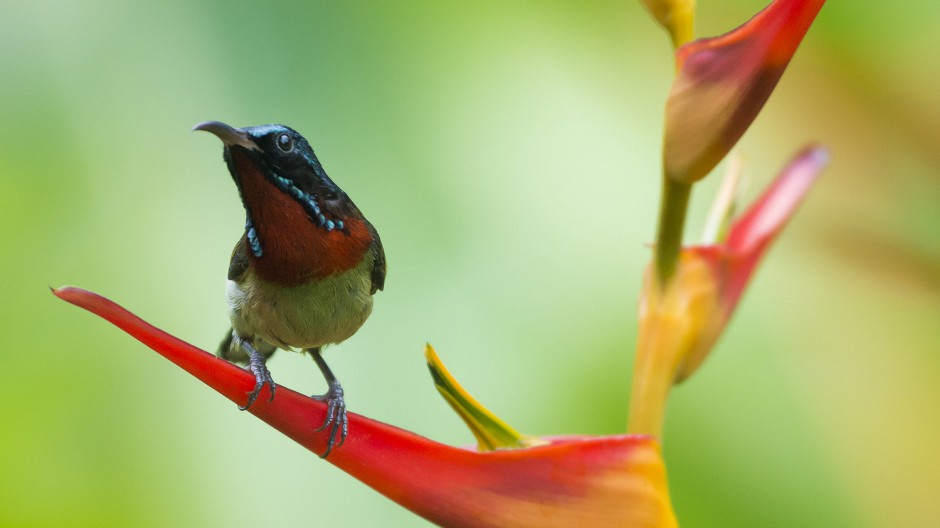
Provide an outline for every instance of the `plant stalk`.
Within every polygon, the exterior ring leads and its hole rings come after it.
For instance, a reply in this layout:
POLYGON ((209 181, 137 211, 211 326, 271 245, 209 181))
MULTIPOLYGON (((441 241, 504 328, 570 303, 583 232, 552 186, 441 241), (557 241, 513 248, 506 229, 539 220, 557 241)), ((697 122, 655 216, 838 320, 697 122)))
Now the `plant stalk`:
POLYGON ((665 288, 674 274, 682 244, 686 213, 691 193, 692 184, 675 181, 665 176, 661 202, 654 259, 656 273, 661 287, 665 288))

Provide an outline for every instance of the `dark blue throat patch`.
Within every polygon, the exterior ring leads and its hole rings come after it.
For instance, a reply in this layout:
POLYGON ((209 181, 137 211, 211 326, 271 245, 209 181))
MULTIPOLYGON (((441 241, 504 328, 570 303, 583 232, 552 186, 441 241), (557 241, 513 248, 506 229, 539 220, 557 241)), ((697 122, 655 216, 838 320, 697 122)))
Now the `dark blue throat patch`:
POLYGON ((283 192, 290 196, 301 205, 311 220, 316 225, 328 231, 336 229, 340 230, 344 230, 344 223, 340 220, 336 220, 327 218, 321 209, 317 202, 316 196, 308 193, 299 188, 288 179, 276 174, 273 177, 275 185, 283 192))
POLYGON ((250 217, 246 217, 246 222, 245 227, 247 239, 254 257, 261 257, 263 253, 263 249, 259 240, 257 232, 253 225, 250 217))

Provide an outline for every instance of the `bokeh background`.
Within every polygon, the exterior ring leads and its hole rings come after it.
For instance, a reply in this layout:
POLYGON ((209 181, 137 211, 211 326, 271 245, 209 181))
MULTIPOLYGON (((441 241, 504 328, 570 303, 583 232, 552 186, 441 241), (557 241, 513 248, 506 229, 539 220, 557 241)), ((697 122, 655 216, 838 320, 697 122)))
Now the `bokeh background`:
MULTIPOLYGON (((371 319, 358 334, 326 355, 346 387, 350 409, 448 443, 472 444, 472 437, 435 393, 423 363, 422 344, 431 341, 460 381, 504 418, 525 432, 610 434, 624 431, 635 337, 636 300, 657 209, 663 102, 673 74, 668 41, 637 1, 307 2, 301 5, 216 1, 125 2, 76 0, 5 3, 0 21, 0 315, 0 526, 420 526, 424 522, 302 449, 103 321, 53 298, 46 286, 72 284, 99 291, 192 343, 214 350, 227 327, 222 289, 229 256, 245 217, 214 137, 188 131, 197 122, 216 118, 240 126, 282 121, 304 132, 333 176, 380 229, 389 261, 388 281, 371 319)), ((699 374, 672 394, 664 445, 674 503, 683 527, 928 527, 940 520, 940 159, 939 2, 917 0, 895 5, 834 1, 825 6, 767 107, 741 142, 752 198, 803 143, 818 139, 831 147, 834 162, 760 270, 719 347, 699 374)), ((763 7, 767 0, 700 0, 698 35, 714 35, 735 27, 763 7)), ((276 381, 310 393, 323 392, 321 377, 309 358, 281 352, 269 363, 276 381)), ((696 241, 716 180, 697 187, 687 233, 696 241)))

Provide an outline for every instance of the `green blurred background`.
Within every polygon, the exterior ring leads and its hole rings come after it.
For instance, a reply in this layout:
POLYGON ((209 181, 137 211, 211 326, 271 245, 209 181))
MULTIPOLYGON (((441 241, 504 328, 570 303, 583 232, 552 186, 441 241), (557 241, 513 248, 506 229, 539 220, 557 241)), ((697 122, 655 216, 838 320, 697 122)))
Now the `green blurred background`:
MULTIPOLYGON (((215 118, 239 125, 285 122, 307 135, 328 170, 380 229, 389 261, 388 283, 364 329, 326 356, 344 384, 351 409, 448 443, 472 444, 471 436, 435 393, 422 361, 421 346, 429 340, 466 387, 508 421, 530 434, 621 433, 625 428, 640 275, 648 256, 657 205, 662 108, 673 70, 667 40, 637 1, 309 2, 302 6, 220 1, 164 1, 160 7, 109 0, 6 2, 0 22, 0 245, 2 252, 0 459, 0 526, 415 526, 424 523, 277 433, 108 324, 52 297, 46 286, 72 284, 99 291, 182 338, 213 350, 228 326, 222 293, 229 254, 245 219, 215 137, 188 132, 194 123, 215 118)), ((818 139, 831 147, 834 163, 761 269, 719 347, 699 374, 672 394, 664 446, 676 512, 686 527, 928 527, 940 520, 940 176, 939 3, 918 0, 899 4, 832 2, 826 5, 764 112, 741 142, 753 197, 804 142, 818 139)), ((762 7, 767 0, 702 0, 697 34, 729 31, 762 7)), ((280 352, 270 363, 276 381, 299 390, 322 393, 322 380, 309 358, 280 352)), ((717 180, 696 189, 688 233, 695 241, 717 180)))

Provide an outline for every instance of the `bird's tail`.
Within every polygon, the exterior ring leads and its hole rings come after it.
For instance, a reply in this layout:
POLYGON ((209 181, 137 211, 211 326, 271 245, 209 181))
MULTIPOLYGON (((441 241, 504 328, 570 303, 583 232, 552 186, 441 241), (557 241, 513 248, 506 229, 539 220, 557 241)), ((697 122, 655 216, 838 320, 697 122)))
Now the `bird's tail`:
MULTIPOLYGON (((218 356, 228 361, 242 365, 248 365, 249 358, 246 352, 240 347, 233 347, 233 331, 230 329, 226 334, 219 346, 217 353, 218 356)), ((267 359, 274 353, 276 347, 258 339, 253 343, 256 349, 267 359)))

